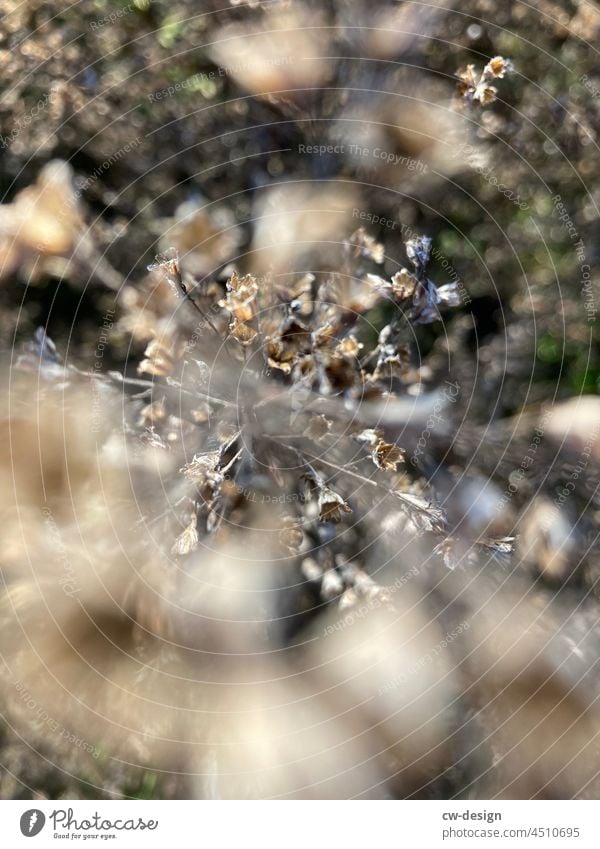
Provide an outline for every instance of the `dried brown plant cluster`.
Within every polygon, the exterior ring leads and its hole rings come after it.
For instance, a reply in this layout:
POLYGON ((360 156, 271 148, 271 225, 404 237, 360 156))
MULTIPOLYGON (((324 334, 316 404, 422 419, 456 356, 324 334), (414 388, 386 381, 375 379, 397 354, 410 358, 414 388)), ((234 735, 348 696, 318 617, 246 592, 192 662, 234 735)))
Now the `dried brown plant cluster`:
POLYGON ((600 30, 600 20, 580 5, 560 14, 555 4, 434 3, 290 2, 172 3, 172 10, 144 0, 116 9, 91 2, 17 5, 0 0, 6 84, 1 92, 0 325, 4 341, 0 406, 3 541, 0 551, 0 798, 598 798, 600 507, 600 358, 594 343, 596 284, 594 273, 600 86, 583 42, 600 30))

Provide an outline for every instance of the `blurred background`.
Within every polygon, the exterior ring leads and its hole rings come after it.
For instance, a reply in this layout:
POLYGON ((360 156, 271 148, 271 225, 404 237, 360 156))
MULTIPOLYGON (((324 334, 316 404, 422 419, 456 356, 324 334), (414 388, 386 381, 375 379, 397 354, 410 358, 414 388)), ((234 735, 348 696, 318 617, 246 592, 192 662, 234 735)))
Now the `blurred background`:
MULTIPOLYGON (((0 732, 0 797, 9 798, 288 796, 403 798, 597 797, 598 651, 600 356, 597 340, 600 81, 598 66, 599 5, 591 0, 434 0, 430 3, 356 0, 128 0, 0 0, 0 338, 4 356, 3 471, 11 485, 2 507, 8 535, 1 565, 5 594, 1 617, 4 691, 0 732), (441 427, 419 447, 429 413, 406 430, 403 418, 387 423, 386 438, 420 461, 390 485, 420 499, 401 515, 364 486, 351 508, 362 518, 339 543, 331 518, 353 494, 350 480, 339 498, 319 488, 320 530, 311 531, 311 558, 299 542, 284 567, 254 531, 296 529, 289 517, 235 514, 236 530, 196 558, 197 513, 176 513, 176 569, 165 566, 161 524, 138 534, 139 523, 187 502, 176 475, 197 480, 185 428, 209 426, 203 450, 220 450, 219 474, 238 459, 234 421, 213 421, 203 406, 168 408, 169 390, 188 385, 170 370, 184 348, 148 348, 155 322, 177 312, 151 266, 158 255, 175 248, 189 286, 219 311, 233 271, 277 281, 275 302, 292 300, 301 319, 307 274, 367 278, 341 258, 357 229, 355 262, 374 262, 380 286, 410 264, 405 242, 423 234, 433 239, 428 275, 458 293, 441 321, 414 321, 406 334, 402 382, 393 391, 412 400, 454 386, 441 427), (340 614, 369 598, 381 618, 354 613, 351 626, 340 626, 340 614), (248 650, 267 665, 250 671, 228 658, 248 650), (106 380, 98 391, 81 388, 76 376, 96 371, 106 380), (161 394, 140 397, 146 376, 159 379, 161 394), (12 392, 15 366, 35 377, 12 392), (197 567, 212 595, 189 588, 197 567), (112 372, 140 384, 114 390, 112 372), (260 564, 254 583, 242 566, 246 558, 260 564), (212 620, 197 635, 187 616, 212 620), (41 417, 62 427, 39 433, 41 417)), ((370 351, 394 310, 350 286, 343 306, 369 318, 359 341, 370 351)), ((194 336, 193 313, 179 321, 209 364, 226 408, 239 368, 204 355, 210 320, 194 336)), ((246 465, 237 481, 261 489, 256 469, 246 465)), ((287 377, 280 349, 267 364, 287 377)), ((344 451, 328 460, 354 462, 344 451)))

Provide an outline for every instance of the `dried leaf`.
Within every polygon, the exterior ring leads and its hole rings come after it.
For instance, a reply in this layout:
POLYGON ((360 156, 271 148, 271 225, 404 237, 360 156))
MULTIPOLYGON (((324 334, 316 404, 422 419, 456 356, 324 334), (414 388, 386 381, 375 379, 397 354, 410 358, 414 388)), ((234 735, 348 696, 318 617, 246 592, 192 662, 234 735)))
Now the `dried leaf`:
POLYGON ((495 56, 487 63, 478 80, 474 65, 468 65, 466 69, 457 73, 458 78, 457 93, 459 97, 469 102, 478 101, 484 106, 494 102, 497 96, 497 88, 488 84, 491 79, 503 79, 507 73, 514 70, 512 62, 500 56, 495 56))
POLYGON ((234 319, 230 326, 232 336, 242 345, 245 346, 251 345, 258 334, 256 330, 244 322, 234 319))
POLYGON ((348 513, 352 512, 350 507, 342 497, 325 485, 319 492, 318 501, 319 516, 321 521, 339 522, 342 517, 342 513, 348 513))
POLYGON ((485 67, 482 75, 487 78, 504 78, 505 74, 509 72, 514 71, 514 67, 511 61, 506 59, 501 56, 496 56, 489 61, 485 67))
POLYGON ((197 517, 194 513, 190 522, 176 540, 170 552, 174 555, 184 556, 196 550, 198 546, 197 517))
POLYGON ((388 443, 381 439, 374 447, 371 455, 375 465, 382 470, 395 471, 398 464, 404 462, 405 458, 405 452, 393 444, 388 443))
POLYGON ((395 298, 400 301, 405 299, 413 295, 417 284, 416 278, 405 269, 402 269, 391 278, 391 291, 395 298))
POLYGON ((258 284, 256 278, 249 274, 241 278, 236 271, 226 285, 227 293, 226 298, 219 304, 229 311, 238 321, 243 322, 251 321, 254 317, 256 313, 256 298, 258 291, 258 284))
POLYGON ((402 507, 413 523, 418 530, 429 531, 444 532, 447 526, 447 520, 444 511, 439 508, 434 507, 420 496, 407 492, 393 491, 393 495, 399 499, 402 507))
POLYGON ((457 283, 454 282, 437 287, 437 292, 438 304, 449 307, 460 306, 461 302, 460 294, 457 283))

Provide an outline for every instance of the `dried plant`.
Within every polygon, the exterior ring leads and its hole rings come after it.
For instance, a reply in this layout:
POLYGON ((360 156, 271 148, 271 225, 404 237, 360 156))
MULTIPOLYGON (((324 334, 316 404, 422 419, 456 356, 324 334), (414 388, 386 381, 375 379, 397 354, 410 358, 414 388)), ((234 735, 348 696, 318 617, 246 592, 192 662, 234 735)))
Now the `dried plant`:
POLYGON ((491 81, 504 78, 506 74, 514 70, 512 62, 500 56, 495 56, 486 64, 478 78, 473 64, 469 64, 466 68, 457 72, 459 80, 457 88, 458 97, 469 103, 476 101, 482 106, 487 106, 496 100, 498 88, 490 83, 491 81))
POLYGON ((0 797, 306 798, 469 798, 599 797, 595 741, 600 730, 597 613, 599 594, 600 367, 594 339, 594 196, 588 185, 597 170, 598 117, 595 69, 572 32, 590 40, 597 29, 593 11, 540 5, 439 2, 433 6, 357 0, 207 3, 131 4, 101 18, 97 2, 16 4, 0 0, 4 26, 0 46, 7 77, 0 101, 5 195, 0 206, 0 330, 5 341, 0 401, 3 543, 0 553, 0 797))

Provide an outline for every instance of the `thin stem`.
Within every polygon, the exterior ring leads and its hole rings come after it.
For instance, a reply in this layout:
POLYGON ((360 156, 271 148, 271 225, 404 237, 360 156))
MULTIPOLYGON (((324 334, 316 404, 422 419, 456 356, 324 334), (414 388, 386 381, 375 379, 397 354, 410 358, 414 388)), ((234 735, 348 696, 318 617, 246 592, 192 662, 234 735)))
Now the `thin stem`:
MULTIPOLYGON (((159 384, 153 381, 142 379, 129 378, 122 375, 119 372, 113 371, 108 373, 109 377, 116 381, 132 385, 143 386, 151 388, 159 387, 166 390, 168 389, 183 393, 192 397, 200 397, 205 399, 210 402, 215 403, 232 408, 237 408, 237 404, 216 397, 198 390, 192 391, 184 389, 181 384, 174 382, 171 384, 159 384)), ((89 376, 89 372, 79 372, 81 373, 89 376)))
POLYGON ((313 462, 321 463, 332 468, 338 472, 355 478, 362 482, 374 487, 379 488, 391 494, 392 492, 377 482, 347 468, 340 466, 339 465, 326 460, 321 457, 317 457, 306 452, 313 462))

